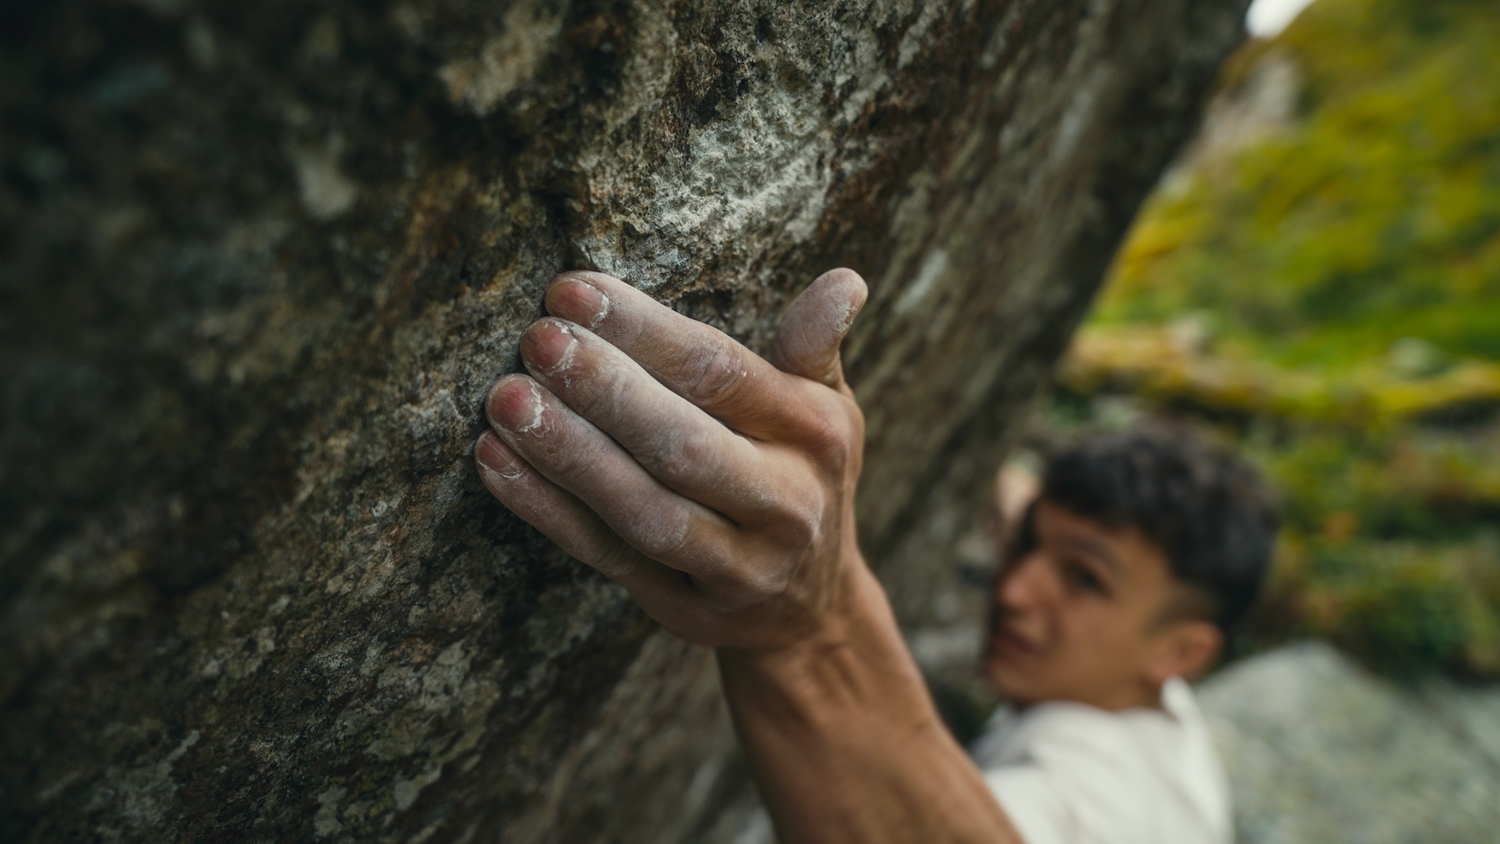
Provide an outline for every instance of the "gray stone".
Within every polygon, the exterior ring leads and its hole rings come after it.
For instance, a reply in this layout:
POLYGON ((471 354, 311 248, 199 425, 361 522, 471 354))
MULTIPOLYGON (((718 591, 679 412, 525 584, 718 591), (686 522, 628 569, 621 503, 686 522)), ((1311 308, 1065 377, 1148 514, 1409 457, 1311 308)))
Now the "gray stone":
POLYGON ((1435 677, 1403 687, 1368 673, 1325 644, 1309 643, 1279 649, 1228 667, 1203 685, 1199 696, 1227 767, 1235 807, 1237 836, 1241 844, 1288 844, 1318 841, 1381 844, 1490 841, 1500 824, 1500 687, 1465 687, 1435 677))
POLYGON ((1046 378, 1139 203, 1190 129, 1221 56, 1239 39, 1244 0, 846 0, 842 2, 586 0, 201 3, 193 0, 63 0, 6 5, 0 27, 0 653, 0 840, 679 841, 711 834, 720 807, 740 805, 744 781, 708 654, 661 635, 619 590, 564 556, 487 498, 468 457, 488 384, 517 365, 516 344, 554 273, 579 266, 608 270, 764 352, 782 308, 818 271, 847 264, 871 281, 871 302, 847 344, 848 372, 870 417, 861 513, 865 547, 909 627, 954 617, 960 577, 949 561, 1021 411, 1046 378))

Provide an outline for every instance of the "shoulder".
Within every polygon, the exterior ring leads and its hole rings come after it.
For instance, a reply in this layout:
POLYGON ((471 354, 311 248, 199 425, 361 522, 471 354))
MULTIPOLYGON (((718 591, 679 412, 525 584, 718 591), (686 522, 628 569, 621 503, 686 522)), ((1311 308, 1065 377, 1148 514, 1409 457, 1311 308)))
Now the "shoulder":
POLYGON ((1038 705, 1020 714, 1001 709, 991 720, 972 751, 978 765, 988 768, 1022 764, 1063 763, 1075 760, 1116 761, 1129 764, 1135 754, 1131 753, 1133 726, 1116 714, 1085 705, 1066 702, 1051 702, 1038 705))
POLYGON ((1060 702, 1041 704, 1020 715, 998 715, 974 749, 975 758, 997 798, 1016 822, 1029 844, 1106 841, 1207 842, 1227 840, 1229 832, 1227 790, 1207 732, 1185 684, 1169 693, 1166 710, 1136 710, 1114 713, 1079 704, 1060 702))

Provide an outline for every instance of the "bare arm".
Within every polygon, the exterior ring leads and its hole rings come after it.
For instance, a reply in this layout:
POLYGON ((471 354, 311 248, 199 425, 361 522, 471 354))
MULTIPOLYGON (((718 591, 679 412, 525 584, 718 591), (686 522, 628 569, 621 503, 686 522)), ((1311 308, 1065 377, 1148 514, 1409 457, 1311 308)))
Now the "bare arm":
POLYGON ((837 347, 866 296, 864 284, 852 271, 834 271, 821 277, 788 309, 771 364, 710 327, 683 317, 617 280, 595 273, 565 274, 548 290, 548 313, 524 337, 521 351, 530 376, 508 376, 494 386, 486 406, 493 428, 475 446, 481 474, 493 495, 576 557, 617 581, 660 623, 687 640, 717 648, 724 688, 763 797, 785 842, 1020 841, 972 763, 942 727, 881 590, 857 551, 852 496, 860 467, 864 421, 842 376, 837 347))
POLYGON ((721 679, 758 786, 784 844, 809 842, 1017 842, 1021 840, 972 763, 940 721, 878 585, 866 570, 855 589, 865 593, 842 619, 843 634, 768 654, 719 649, 721 679))

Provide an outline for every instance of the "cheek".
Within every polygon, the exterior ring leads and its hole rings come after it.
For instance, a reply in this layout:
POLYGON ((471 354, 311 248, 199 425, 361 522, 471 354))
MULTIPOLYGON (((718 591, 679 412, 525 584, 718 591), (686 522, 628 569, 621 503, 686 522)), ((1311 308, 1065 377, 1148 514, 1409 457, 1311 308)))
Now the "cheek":
POLYGON ((1088 660, 1099 667, 1100 672, 1109 673, 1140 664, 1148 646, 1142 623, 1136 618, 1117 607, 1105 607, 1100 611, 1080 613, 1073 631, 1080 643, 1087 642, 1088 660))
POLYGON ((1091 662, 1113 661, 1128 650, 1132 637, 1127 626, 1112 607, 1096 598, 1090 597, 1061 602, 1056 613, 1056 634, 1060 645, 1067 647, 1076 659, 1091 662))

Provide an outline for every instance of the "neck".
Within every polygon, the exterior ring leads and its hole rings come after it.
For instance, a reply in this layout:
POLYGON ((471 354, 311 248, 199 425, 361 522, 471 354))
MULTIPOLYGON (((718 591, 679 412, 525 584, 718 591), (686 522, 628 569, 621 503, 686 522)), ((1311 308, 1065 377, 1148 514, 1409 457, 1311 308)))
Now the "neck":
POLYGON ((1009 704, 1018 713, 1024 712, 1035 706, 1056 700, 1083 704, 1111 712, 1117 712, 1135 709, 1152 709, 1166 711, 1162 701, 1162 685, 1143 683, 1085 696, 1065 697, 1050 699, 1030 700, 1008 699, 1009 704))

